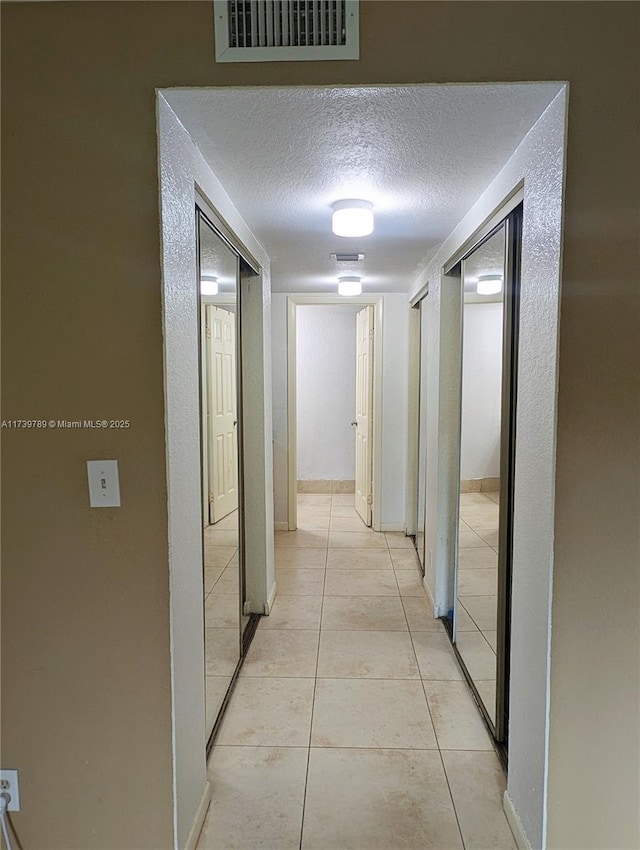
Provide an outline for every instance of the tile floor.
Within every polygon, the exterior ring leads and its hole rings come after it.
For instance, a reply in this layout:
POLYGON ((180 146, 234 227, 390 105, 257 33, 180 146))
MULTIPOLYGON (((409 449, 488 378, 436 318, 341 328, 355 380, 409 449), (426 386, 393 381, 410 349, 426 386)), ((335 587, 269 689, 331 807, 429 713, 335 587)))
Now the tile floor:
POLYGON ((410 541, 400 534, 378 534, 363 527, 353 508, 353 496, 300 495, 299 531, 276 534, 276 577, 279 593, 271 616, 263 618, 244 664, 209 763, 212 799, 197 850, 375 850, 516 848, 502 809, 504 776, 440 623, 431 616, 410 541))
POLYGON ((460 500, 459 548, 457 629, 456 636, 457 647, 491 717, 495 717, 496 683, 496 668, 498 548, 498 525, 499 493, 495 492, 461 493, 460 500))
POLYGON ((238 544, 238 515, 236 510, 204 530, 205 584, 204 588, 205 600, 206 729, 207 737, 212 730, 240 656, 240 618, 238 544))

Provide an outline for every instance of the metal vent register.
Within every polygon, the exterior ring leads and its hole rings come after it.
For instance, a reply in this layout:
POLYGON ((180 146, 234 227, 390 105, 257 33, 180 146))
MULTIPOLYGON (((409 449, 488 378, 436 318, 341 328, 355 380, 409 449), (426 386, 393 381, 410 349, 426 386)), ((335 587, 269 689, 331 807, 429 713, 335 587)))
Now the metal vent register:
POLYGON ((332 60, 359 58, 359 0, 214 0, 216 62, 332 60))

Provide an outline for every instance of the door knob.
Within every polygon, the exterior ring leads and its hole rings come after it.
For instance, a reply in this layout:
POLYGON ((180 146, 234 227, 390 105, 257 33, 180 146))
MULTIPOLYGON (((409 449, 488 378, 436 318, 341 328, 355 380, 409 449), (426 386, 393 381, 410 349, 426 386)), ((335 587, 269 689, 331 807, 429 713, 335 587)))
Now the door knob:
POLYGON ((357 420, 353 420, 355 421, 351 421, 351 425, 353 426, 357 426, 357 420))

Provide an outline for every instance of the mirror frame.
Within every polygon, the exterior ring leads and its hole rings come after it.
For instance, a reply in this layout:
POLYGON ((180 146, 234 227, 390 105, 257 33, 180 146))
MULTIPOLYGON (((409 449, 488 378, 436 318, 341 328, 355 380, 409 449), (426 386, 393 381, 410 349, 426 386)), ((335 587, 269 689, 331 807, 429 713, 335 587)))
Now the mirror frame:
MULTIPOLYGON (((195 207, 197 290, 198 327, 202 329, 202 298, 200 294, 201 241, 200 232, 201 221, 205 223, 230 250, 235 257, 236 269, 235 313, 236 321, 236 395, 237 439, 238 513, 238 556, 239 602, 238 645, 238 661, 210 732, 206 733, 206 752, 208 758, 213 747, 243 662, 256 630, 260 618, 259 614, 245 614, 244 609, 246 593, 245 533, 244 438, 242 361, 242 289, 250 278, 260 274, 259 266, 255 260, 234 236, 226 224, 214 211, 200 194, 196 192, 195 207)), ((205 436, 203 432, 202 361, 202 344, 199 348, 200 404, 200 455, 202 464, 205 436)), ((204 587, 204 534, 206 530, 202 527, 203 581, 204 587)), ((206 692, 206 666, 203 672, 206 692)), ((203 608, 205 604, 205 596, 203 591, 203 608)), ((202 468, 201 479, 205 475, 202 468)), ((205 665, 206 661, 206 645, 205 641, 205 665)))
MULTIPOLYGON (((515 477, 519 311, 520 303, 520 273, 523 208, 522 201, 470 247, 454 266, 445 271, 460 288, 460 353, 463 345, 462 314, 464 307, 464 280, 462 274, 463 262, 504 226, 505 230, 504 292, 500 456, 500 485, 497 610, 496 683, 495 722, 488 712, 457 646, 453 610, 443 619, 458 661, 505 768, 508 762, 509 710, 509 662, 511 627, 511 590, 513 543, 513 515, 515 496, 515 477)), ((458 533, 460 514, 461 413, 462 391, 462 356, 460 356, 460 388, 458 414, 457 496, 455 514, 454 569, 454 605, 456 605, 459 556, 458 533)))

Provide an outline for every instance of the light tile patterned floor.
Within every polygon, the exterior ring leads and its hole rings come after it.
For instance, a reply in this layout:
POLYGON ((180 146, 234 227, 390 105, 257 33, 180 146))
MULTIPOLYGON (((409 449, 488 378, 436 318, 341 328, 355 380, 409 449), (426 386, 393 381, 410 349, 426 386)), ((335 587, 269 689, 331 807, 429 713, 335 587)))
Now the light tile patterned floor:
POLYGON ((498 537, 499 493, 477 492, 460 495, 460 546, 458 560, 457 648, 491 717, 495 715, 497 664, 496 632, 497 627, 498 537))
POLYGON ((430 850, 513 850, 515 844, 502 810, 504 776, 440 623, 433 619, 419 578, 416 558, 403 535, 375 533, 359 525, 348 496, 301 495, 298 532, 276 534, 276 577, 279 593, 271 616, 262 620, 247 657, 210 760, 209 775, 214 793, 197 850, 430 850))
POLYGON ((205 653, 206 733, 210 734, 239 659, 239 630, 240 626, 238 552, 238 518, 236 509, 214 525, 206 527, 204 533, 205 574, 204 579, 205 601, 205 653))

